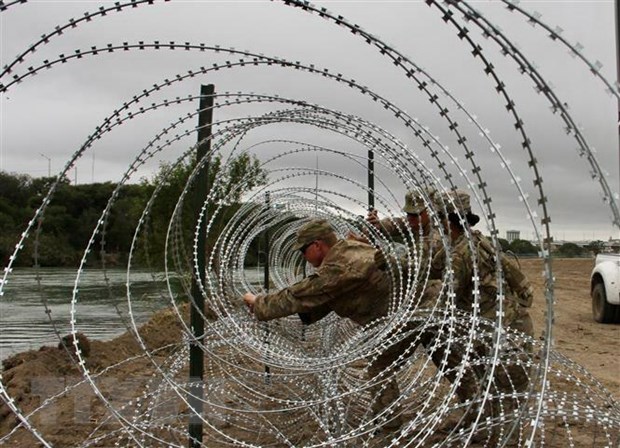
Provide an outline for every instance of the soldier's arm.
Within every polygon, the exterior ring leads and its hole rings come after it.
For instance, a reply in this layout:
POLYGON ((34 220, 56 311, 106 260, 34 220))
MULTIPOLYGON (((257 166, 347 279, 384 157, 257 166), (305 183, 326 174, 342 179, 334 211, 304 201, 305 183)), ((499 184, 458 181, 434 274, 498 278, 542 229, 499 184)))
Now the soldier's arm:
MULTIPOLYGON (((455 247, 451 254, 452 259, 451 262, 453 273, 452 285, 455 296, 463 298, 462 297, 469 281, 471 281, 473 276, 473 262, 469 248, 468 243, 466 242, 455 247)), ((473 300, 473 298, 468 298, 469 300, 473 300)))
POLYGON ((467 280, 472 277, 471 268, 471 258, 468 256, 469 252, 465 246, 459 245, 452 250, 450 254, 450 266, 453 274, 452 279, 448 279, 446 268, 447 264, 445 248, 443 248, 434 256, 430 266, 429 277, 429 281, 422 295, 422 302, 427 303, 432 303, 437 300, 440 293, 444 290, 443 283, 446 280, 451 280, 453 291, 456 296, 462 295, 462 290, 466 285, 467 280))
POLYGON ((533 289, 528 279, 520 269, 516 262, 510 259, 502 252, 500 256, 504 277, 508 285, 515 295, 520 305, 527 308, 532 306, 533 300, 533 289))
POLYGON ((434 256, 429 267, 429 271, 428 282, 420 284, 425 288, 421 293, 421 306, 426 307, 431 307, 439 298, 444 288, 444 274, 446 263, 446 252, 444 248, 441 248, 434 256))
POLYGON ((381 231, 388 235, 393 236, 399 235, 407 231, 407 224, 402 217, 397 217, 395 218, 384 218, 378 221, 376 227, 381 231))
POLYGON ((442 279, 446 263, 446 253, 445 248, 442 247, 438 252, 434 254, 433 258, 430 265, 429 275, 429 279, 433 280, 437 280, 442 279))
POLYGON ((299 282, 275 293, 264 295, 259 295, 254 304, 253 311, 257 319, 264 321, 287 316, 298 313, 305 313, 310 312, 313 308, 323 304, 329 301, 330 297, 320 293, 320 288, 317 287, 320 280, 317 275, 312 275, 299 282), (300 295, 305 291, 312 291, 316 293, 311 296, 307 294, 300 295))
MULTIPOLYGON (((387 218, 379 219, 376 209, 368 213, 367 219, 368 223, 383 234, 389 236, 398 236, 406 233, 407 229, 407 225, 403 218, 398 217, 396 218, 387 218)), ((347 235, 347 239, 353 240, 369 244, 372 238, 368 229, 363 229, 361 235, 356 234, 351 232, 347 235)))
MULTIPOLYGON (((269 320, 298 313, 309 313, 315 311, 320 315, 322 311, 316 311, 320 306, 323 311, 326 305, 338 295, 343 294, 359 285, 359 282, 364 280, 363 274, 349 269, 339 264, 323 265, 319 274, 314 274, 297 283, 274 294, 258 296, 253 308, 255 316, 260 320, 269 320)), ((324 313, 321 317, 328 313, 324 313)))

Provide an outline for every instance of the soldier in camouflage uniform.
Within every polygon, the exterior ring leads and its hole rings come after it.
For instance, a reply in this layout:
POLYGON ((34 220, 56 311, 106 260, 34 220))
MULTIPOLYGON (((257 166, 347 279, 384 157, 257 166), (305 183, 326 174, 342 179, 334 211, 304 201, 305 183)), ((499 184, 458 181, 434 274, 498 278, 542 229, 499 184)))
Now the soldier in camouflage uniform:
MULTIPOLYGON (((379 219, 377 209, 372 209, 368 214, 366 220, 374 227, 378 230, 390 236, 398 236, 407 235, 410 229, 417 244, 421 243, 424 254, 431 248, 435 253, 439 248, 441 241, 438 232, 432 227, 431 222, 424 196, 428 198, 432 206, 437 193, 432 187, 425 190, 425 195, 415 191, 410 191, 405 194, 405 203, 403 210, 405 217, 387 218, 379 219)), ((360 236, 350 233, 349 238, 364 242, 369 242, 367 236, 360 236)))
POLYGON ((313 323, 333 311, 341 317, 346 317, 361 325, 365 325, 373 320, 386 315, 388 310, 390 291, 389 277, 374 264, 374 248, 364 243, 348 240, 338 240, 332 228, 326 220, 313 220, 300 228, 294 248, 302 252, 306 260, 317 269, 314 273, 297 283, 272 294, 256 296, 250 293, 244 294, 244 300, 252 310, 258 320, 269 320, 298 313, 304 323, 313 323))
MULTIPOLYGON (((427 205, 435 206, 435 198, 438 193, 434 188, 429 188, 424 191, 408 191, 405 196, 405 204, 402 210, 406 216, 400 217, 379 219, 376 209, 371 210, 367 216, 367 222, 384 234, 393 237, 404 237, 409 246, 410 251, 416 250, 420 256, 418 259, 420 264, 419 274, 422 279, 427 277, 431 256, 441 248, 441 240, 438 230, 432 226, 427 205), (407 238, 410 234, 413 238, 407 238)), ((374 378, 391 367, 393 373, 405 361, 407 356, 400 356, 404 353, 410 356, 420 343, 429 344, 432 338, 432 334, 422 334, 414 328, 419 324, 405 325, 402 331, 408 332, 409 336, 397 343, 390 346, 377 356, 369 365, 369 375, 374 378)), ((376 414, 387 407, 401 395, 396 379, 392 376, 387 378, 379 393, 373 393, 377 398, 373 405, 376 414)), ((408 261, 406 256, 399 257, 385 256, 384 250, 380 249, 375 252, 375 260, 380 269, 387 270, 388 264, 394 267, 397 263, 400 268, 398 276, 393 279, 397 284, 410 276, 408 261)), ((348 238, 360 241, 370 242, 367 235, 359 236, 351 233, 348 238)), ((394 429, 402 423, 397 419, 393 419, 391 424, 386 425, 387 429, 394 429)), ((433 361, 438 362, 434 356, 433 361)))
MULTIPOLYGON (((438 194, 435 189, 429 188, 422 192, 410 191, 406 193, 403 211, 406 217, 386 218, 379 220, 376 209, 371 210, 367 217, 367 221, 381 232, 393 237, 412 235, 413 239, 407 241, 411 246, 416 245, 417 249, 410 246, 410 250, 417 250, 419 254, 419 273, 418 284, 422 286, 429 270, 431 257, 440 250, 442 241, 438 230, 431 225, 427 204, 437 208, 436 198, 438 194)), ((369 363, 369 376, 374 378, 388 371, 394 373, 406 360, 407 356, 413 354, 419 344, 429 347, 435 335, 428 331, 419 331, 419 321, 404 326, 400 331, 407 332, 408 336, 399 342, 388 347, 369 363)), ((394 375, 386 377, 383 386, 370 390, 377 399, 373 404, 373 409, 376 414, 386 408, 400 396, 400 391, 394 375)), ((388 264, 392 266, 400 265, 400 275, 394 278, 395 282, 401 281, 409 276, 407 257, 386 257, 383 249, 378 249, 375 254, 375 260, 380 269, 387 270, 388 264)), ((439 348, 432 353, 432 359, 436 366, 440 366, 443 353, 439 348)), ((383 427, 388 430, 393 430, 399 427, 402 423, 397 417, 383 427)), ((349 239, 368 242, 367 235, 361 236, 350 234, 349 239)), ((422 291, 418 291, 414 296, 419 297, 422 291)))
MULTIPOLYGON (((458 190, 444 196, 446 208, 446 228, 451 240, 451 266, 453 273, 454 304, 457 309, 469 314, 473 313, 475 307, 482 319, 477 325, 477 335, 487 335, 486 340, 477 339, 474 343, 474 352, 469 354, 469 364, 474 366, 472 370, 467 369, 456 391, 461 402, 475 398, 480 391, 481 383, 489 366, 481 358, 492 355, 492 339, 495 321, 499 312, 496 253, 491 243, 478 231, 472 231, 468 240, 460 219, 466 220, 471 227, 480 219, 471 212, 469 194, 458 190), (476 254, 479 298, 477 304, 474 299, 474 276, 472 246, 476 254)), ((533 325, 527 309, 532 303, 533 292, 530 284, 512 260, 500 252, 500 260, 504 276, 502 306, 502 327, 518 331, 523 336, 533 336, 533 325)), ((497 397, 500 393, 509 394, 525 392, 529 383, 529 369, 525 366, 531 355, 531 345, 526 338, 512 338, 521 341, 500 350, 499 363, 496 367, 492 392, 497 397)), ((440 300, 441 280, 445 273, 446 254, 443 248, 434 257, 431 264, 431 278, 438 279, 431 282, 425 292, 423 300, 433 301, 440 300)), ((463 361, 465 349, 458 344, 452 346, 446 360, 445 374, 453 383, 456 379, 456 370, 463 361)), ((501 412, 504 416, 518 409, 520 403, 516 397, 501 401, 496 398, 490 400, 490 410, 484 410, 487 417, 491 412, 496 418, 501 412)), ((456 329, 465 341, 471 321, 456 329)))
MULTIPOLYGON (((305 259, 316 268, 314 273, 301 281, 275 293, 257 296, 248 292, 242 297, 258 320, 269 320, 298 313, 304 324, 312 324, 332 311, 342 317, 348 318, 360 325, 364 325, 388 314, 391 286, 389 275, 377 267, 374 260, 375 248, 362 242, 349 240, 338 240, 331 226, 324 220, 313 220, 301 227, 297 233, 297 239, 293 248, 301 251, 305 259)), ((373 410, 376 415, 395 399, 388 387, 386 398, 380 384, 370 388, 373 410)), ((372 378, 383 371, 370 363, 369 376, 372 378)), ((387 424, 398 428, 401 423, 397 417, 387 424)))

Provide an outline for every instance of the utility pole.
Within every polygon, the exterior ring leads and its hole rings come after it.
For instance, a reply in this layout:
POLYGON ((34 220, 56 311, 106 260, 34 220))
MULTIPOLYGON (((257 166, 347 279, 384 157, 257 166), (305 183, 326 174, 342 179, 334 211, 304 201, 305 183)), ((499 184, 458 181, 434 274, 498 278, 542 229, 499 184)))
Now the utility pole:
MULTIPOLYGON (((193 277, 191 290, 192 300, 190 312, 190 326, 194 339, 190 341, 189 356, 189 392, 188 401, 191 413, 188 430, 190 448, 197 448, 202 446, 203 428, 204 375, 204 354, 203 350, 205 327, 204 316, 205 302, 196 277, 199 276, 200 281, 204 286, 206 278, 205 268, 206 232, 207 213, 205 213, 198 229, 196 259, 197 271, 193 277)), ((198 164, 209 154, 211 146, 214 90, 214 84, 201 85, 201 94, 199 112, 197 158, 198 164)), ((197 175, 194 190, 194 207, 197 217, 209 193, 208 176, 209 166, 208 159, 197 175)))

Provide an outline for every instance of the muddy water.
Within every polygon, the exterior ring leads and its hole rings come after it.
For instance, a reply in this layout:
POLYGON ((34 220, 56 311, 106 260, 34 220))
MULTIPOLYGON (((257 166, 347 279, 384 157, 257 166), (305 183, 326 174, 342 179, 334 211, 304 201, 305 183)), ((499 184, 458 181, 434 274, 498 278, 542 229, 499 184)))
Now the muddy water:
MULTIPOLYGON (((38 348, 42 345, 55 345, 59 342, 56 331, 63 336, 71 331, 71 310, 74 310, 76 328, 90 338, 105 340, 121 334, 132 326, 132 317, 138 325, 146 321, 153 312, 171 304, 163 273, 154 273, 143 271, 132 272, 129 278, 131 301, 128 301, 126 270, 87 270, 80 275, 78 292, 73 300, 77 273, 72 269, 49 268, 38 270, 39 278, 35 269, 16 269, 9 276, 3 290, 4 294, 0 299, 0 360, 20 351, 38 348)), ((179 282, 177 278, 173 282, 173 289, 180 291, 179 282)))

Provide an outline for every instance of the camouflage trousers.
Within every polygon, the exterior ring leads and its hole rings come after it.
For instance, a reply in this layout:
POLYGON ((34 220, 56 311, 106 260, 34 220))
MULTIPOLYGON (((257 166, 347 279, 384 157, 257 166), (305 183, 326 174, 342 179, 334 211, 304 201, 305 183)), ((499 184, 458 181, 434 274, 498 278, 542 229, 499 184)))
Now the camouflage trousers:
MULTIPOLYGON (((368 369, 368 379, 376 383, 370 387, 371 403, 372 412, 375 416, 379 415, 399 398, 400 392, 395 376, 396 371, 401 368, 406 361, 408 357, 412 355, 421 341, 420 334, 414 332, 399 342, 388 347, 375 358, 369 362, 368 369)), ((387 420, 382 426, 387 429, 398 429, 403 423, 402 417, 398 415, 398 409, 394 409, 391 416, 386 416, 387 420)))
MULTIPOLYGON (((493 359, 495 348, 495 328, 491 322, 483 322, 473 327, 477 338, 471 342, 473 347, 467 357, 467 364, 471 365, 471 375, 467 374, 463 385, 456 388, 457 394, 461 402, 475 398, 481 392, 480 387, 490 372, 492 363, 495 365, 492 384, 490 391, 494 396, 516 392, 524 392, 529 384, 529 370, 528 363, 531 359, 532 353, 531 338, 534 334, 532 320, 525 308, 520 308, 515 319, 507 326, 511 330, 515 330, 519 333, 511 332, 511 336, 505 337, 497 353, 497 359, 493 359)), ((454 374, 450 371, 455 367, 459 366, 464 362, 466 351, 462 343, 457 342, 446 357, 447 361, 445 366, 448 370, 445 376, 454 384, 454 374)), ((468 332, 470 328, 465 328, 456 331, 457 335, 461 331, 468 332)), ((468 336, 464 335, 456 340, 466 341, 468 336)))
MULTIPOLYGON (((428 326, 420 331, 410 328, 404 328, 408 336, 399 342, 390 346, 369 363, 368 374, 370 379, 383 379, 370 388, 373 414, 378 415, 392 404, 401 394, 394 375, 414 352, 420 344, 424 346, 436 367, 451 384, 456 384, 455 390, 458 400, 462 403, 469 401, 480 403, 491 365, 491 357, 493 353, 493 323, 481 324, 488 328, 475 328, 475 333, 489 336, 471 341, 469 353, 466 348, 470 332, 469 325, 452 326, 452 334, 428 326)), ((528 361, 531 356, 532 346, 527 338, 515 337, 500 349, 490 391, 490 395, 482 412, 486 416, 511 415, 521 407, 520 396, 527 390, 529 383, 529 374, 528 361)), ((519 331, 521 336, 533 336, 533 327, 531 318, 525 309, 521 308, 516 319, 511 323, 510 328, 519 331)), ((399 410, 394 410, 394 417, 387 420, 384 427, 398 428, 402 423, 402 418, 397 416, 399 410)), ((480 411, 480 406, 473 405, 465 421, 475 418, 480 411)))

